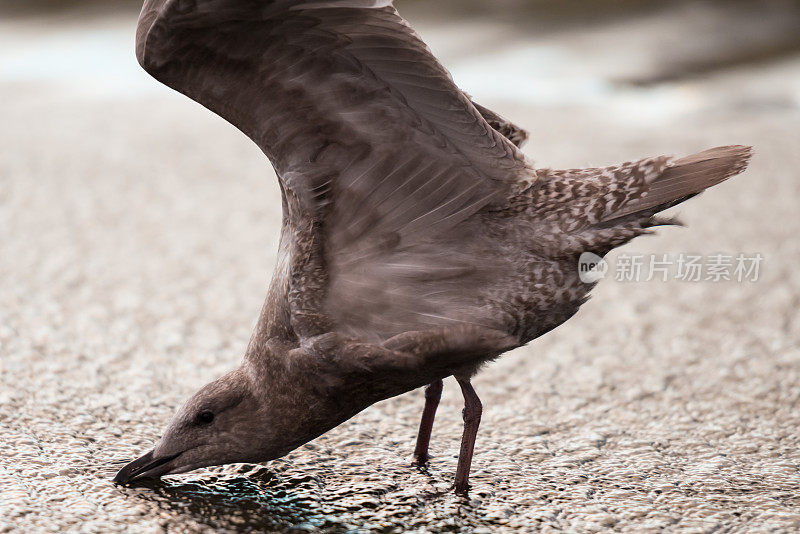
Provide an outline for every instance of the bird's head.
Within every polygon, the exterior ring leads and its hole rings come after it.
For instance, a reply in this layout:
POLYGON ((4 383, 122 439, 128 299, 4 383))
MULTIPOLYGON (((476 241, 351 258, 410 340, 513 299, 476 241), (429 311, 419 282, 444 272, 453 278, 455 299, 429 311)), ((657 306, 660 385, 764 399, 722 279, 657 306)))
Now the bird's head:
MULTIPOLYGON (((279 458, 338 425, 374 403, 406 391, 406 381, 395 382, 382 375, 379 380, 367 367, 360 365, 344 372, 337 361, 335 347, 321 344, 301 349, 294 344, 270 339, 262 343, 267 334, 257 330, 240 367, 203 387, 182 405, 167 426, 162 437, 151 451, 122 468, 114 478, 114 483, 125 484, 134 480, 187 472, 198 468, 235 463, 257 463, 279 458)), ((414 371, 414 379, 419 380, 419 373, 414 371)))
POLYGON ((114 478, 114 482, 122 484, 141 478, 154 478, 169 474, 181 473, 204 467, 223 464, 266 461, 283 455, 296 446, 287 419, 288 414, 272 405, 270 394, 249 377, 248 369, 244 366, 206 385, 185 402, 169 423, 162 437, 151 451, 122 468, 114 478))

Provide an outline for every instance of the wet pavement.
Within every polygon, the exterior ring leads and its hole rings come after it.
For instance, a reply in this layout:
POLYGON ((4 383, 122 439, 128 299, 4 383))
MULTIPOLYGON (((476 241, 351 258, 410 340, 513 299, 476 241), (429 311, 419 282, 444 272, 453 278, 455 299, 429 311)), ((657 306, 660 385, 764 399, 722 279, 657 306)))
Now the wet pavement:
POLYGON ((757 282, 603 282, 576 318, 554 332, 488 366, 474 382, 484 405, 469 499, 450 493, 461 434, 460 395, 454 381, 446 381, 427 470, 411 467, 410 460, 423 399, 421 390, 381 403, 284 458, 261 466, 227 466, 121 488, 110 483, 114 470, 152 445, 176 406, 196 388, 237 365, 263 299, 275 257, 280 217, 278 189, 266 159, 239 132, 197 105, 149 81, 133 64, 129 18, 51 21, 47 43, 36 36, 42 22, 3 22, 0 43, 16 42, 42 69, 32 72, 0 46, 0 468, 0 531, 223 531, 230 530, 495 532, 504 530, 731 531, 792 531, 800 528, 800 216, 800 56, 791 54, 679 79, 661 75, 663 49, 649 50, 644 44, 675 29, 667 17, 639 19, 627 34, 612 24, 517 38, 519 26, 497 50, 464 50, 460 42, 496 42, 504 26, 490 20, 418 21, 421 30, 460 82, 479 101, 517 120, 533 132, 527 152, 544 167, 599 165, 660 153, 685 154, 718 144, 748 143, 757 149, 750 171, 677 210, 688 229, 669 228, 630 244, 621 253, 762 254, 765 259, 757 282), (75 76, 69 65, 76 55, 91 64, 75 76))

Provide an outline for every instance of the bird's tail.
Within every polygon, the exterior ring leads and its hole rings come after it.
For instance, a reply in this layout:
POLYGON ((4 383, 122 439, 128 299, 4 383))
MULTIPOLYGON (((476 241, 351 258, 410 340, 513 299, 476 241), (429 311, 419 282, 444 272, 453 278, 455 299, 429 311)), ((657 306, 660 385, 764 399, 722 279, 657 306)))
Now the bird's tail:
POLYGON ((715 185, 743 172, 747 167, 752 154, 752 147, 737 145, 732 145, 709 149, 693 155, 668 162, 664 170, 647 183, 643 189, 641 196, 626 203, 617 210, 611 211, 602 219, 605 223, 639 213, 646 214, 654 214, 678 204, 715 185))
POLYGON ((558 234, 556 242, 548 245, 541 237, 537 238, 537 247, 554 255, 571 256, 588 250, 602 255, 659 225, 678 224, 674 219, 659 218, 657 214, 694 196, 706 189, 744 171, 752 154, 752 148, 738 145, 713 148, 684 158, 654 157, 601 169, 579 169, 562 171, 540 170, 541 186, 534 201, 544 214, 542 224, 556 225, 555 230, 549 226, 538 235, 558 234))

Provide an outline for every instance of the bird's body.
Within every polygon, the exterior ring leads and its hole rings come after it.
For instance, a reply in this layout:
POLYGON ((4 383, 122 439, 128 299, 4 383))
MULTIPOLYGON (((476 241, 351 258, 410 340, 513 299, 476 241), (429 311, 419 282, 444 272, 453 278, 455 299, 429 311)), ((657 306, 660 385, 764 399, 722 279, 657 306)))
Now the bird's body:
POLYGON ((527 132, 469 100, 387 0, 288 1, 224 0, 147 0, 137 32, 137 56, 147 72, 231 121, 260 146, 275 167, 283 195, 283 220, 279 259, 266 303, 241 368, 203 389, 181 409, 152 455, 125 467, 116 480, 184 471, 205 465, 273 459, 316 437, 378 401, 431 383, 416 458, 424 462, 441 379, 453 375, 459 379, 467 401, 465 434, 457 484, 464 491, 481 407, 468 381, 482 364, 555 328, 576 313, 593 286, 580 281, 577 260, 584 251, 601 256, 663 222, 655 214, 745 169, 749 148, 722 147, 681 159, 655 157, 604 169, 538 170, 517 148, 527 137, 527 132), (215 429, 213 441, 204 431, 215 429))

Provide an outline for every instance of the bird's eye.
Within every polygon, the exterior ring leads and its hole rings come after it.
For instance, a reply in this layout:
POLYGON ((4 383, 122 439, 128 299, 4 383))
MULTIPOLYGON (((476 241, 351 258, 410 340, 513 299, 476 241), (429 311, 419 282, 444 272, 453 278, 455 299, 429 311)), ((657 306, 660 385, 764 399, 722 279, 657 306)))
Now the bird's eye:
POLYGON ((214 419, 214 413, 208 410, 203 411, 199 412, 196 418, 198 424, 210 424, 214 419))

